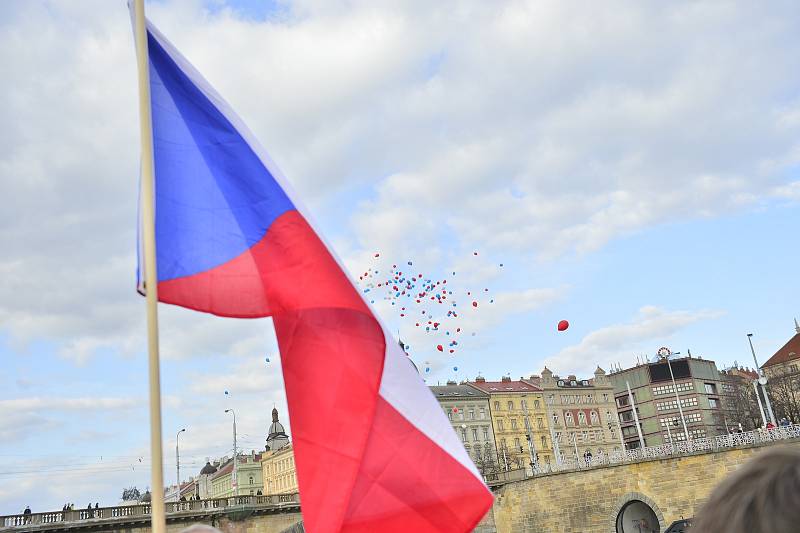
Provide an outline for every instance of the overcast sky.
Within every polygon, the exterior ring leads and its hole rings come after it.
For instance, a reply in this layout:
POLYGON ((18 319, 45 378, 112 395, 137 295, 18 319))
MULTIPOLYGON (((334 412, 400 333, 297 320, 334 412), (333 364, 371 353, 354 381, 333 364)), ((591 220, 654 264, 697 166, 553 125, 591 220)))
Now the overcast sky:
MULTIPOLYGON (((375 252, 388 262, 412 261, 422 273, 460 272, 458 289, 486 286, 496 302, 464 318, 475 333, 455 356, 445 355, 383 301, 376 306, 382 317, 410 343, 412 359, 431 368, 427 381, 539 373, 545 364, 556 373, 589 376, 596 366, 630 365, 664 345, 728 365, 736 361, 752 365, 745 334, 752 331, 762 363, 792 335, 798 299, 798 208, 800 204, 800 13, 795 2, 771 2, 768 7, 742 2, 394 2, 166 0, 147 2, 148 16, 239 112, 295 186, 341 257, 356 274, 371 266, 375 252), (573 325, 562 334, 554 326, 563 318, 573 325)), ((0 353, 5 374, 0 394, 0 514, 61 508, 64 503, 114 505, 126 485, 149 486, 144 302, 135 292, 135 226, 139 151, 135 56, 126 2, 6 0, 0 4, 0 68, 3 74, 0 111, 0 353)), ((270 320, 226 321, 170 307, 161 307, 166 481, 175 481, 174 434, 181 428, 183 475, 195 475, 207 458, 231 453, 229 406, 237 409, 241 447, 262 449, 273 404, 287 419, 279 362, 270 320)))

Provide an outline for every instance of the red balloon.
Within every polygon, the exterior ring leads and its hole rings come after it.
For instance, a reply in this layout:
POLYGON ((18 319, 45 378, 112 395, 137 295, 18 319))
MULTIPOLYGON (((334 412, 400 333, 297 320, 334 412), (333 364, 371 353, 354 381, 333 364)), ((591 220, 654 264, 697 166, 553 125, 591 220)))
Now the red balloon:
POLYGON ((437 345, 437 350, 441 352, 443 352, 443 348, 442 345, 437 345))
POLYGON ((472 303, 473 307, 477 307, 478 305, 477 301, 473 301, 472 303))
POLYGON ((560 320, 557 327, 558 331, 563 331, 567 330, 569 326, 569 322, 565 320, 560 320))

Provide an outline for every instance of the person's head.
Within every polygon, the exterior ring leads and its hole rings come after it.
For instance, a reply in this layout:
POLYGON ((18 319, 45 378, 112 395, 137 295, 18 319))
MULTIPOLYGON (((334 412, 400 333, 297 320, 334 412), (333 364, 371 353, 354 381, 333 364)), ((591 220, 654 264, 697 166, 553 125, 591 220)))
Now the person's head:
POLYGON ((787 447, 777 447, 760 453, 720 483, 713 491, 692 524, 691 533, 747 533, 762 532, 786 533, 795 532, 800 521, 800 450, 787 447))

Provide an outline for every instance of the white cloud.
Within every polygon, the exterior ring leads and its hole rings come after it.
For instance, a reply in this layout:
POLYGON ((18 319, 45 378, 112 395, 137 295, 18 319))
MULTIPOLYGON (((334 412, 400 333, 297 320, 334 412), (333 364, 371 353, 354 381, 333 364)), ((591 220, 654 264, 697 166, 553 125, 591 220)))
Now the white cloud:
MULTIPOLYGON (((783 172, 797 162, 798 105, 778 96, 789 91, 800 62, 793 13, 717 4, 652 5, 620 1, 612 7, 591 6, 577 11, 560 2, 459 3, 458 8, 411 2, 395 8, 360 2, 340 4, 297 2, 277 17, 260 22, 245 20, 228 8, 210 14, 199 0, 150 4, 148 14, 240 112, 313 208, 344 190, 366 186, 367 197, 344 211, 352 213, 350 226, 336 220, 350 257, 380 249, 388 254, 447 262, 447 248, 493 250, 543 258, 595 250, 613 239, 674 218, 717 216, 775 196, 795 198, 794 186, 784 183, 783 172)), ((0 212, 0 276, 0 326, 22 344, 43 336, 60 344, 63 355, 83 364, 103 347, 133 354, 144 348, 143 302, 133 292, 138 127, 136 122, 135 63, 128 14, 122 3, 97 2, 6 5, 0 33, 0 63, 13 75, 0 91, 5 102, 0 119, 15 126, 0 134, 0 196, 15 199, 0 212)), ((216 327, 213 319, 199 319, 195 329, 176 312, 164 311, 165 357, 184 357, 209 351, 246 352, 268 342, 262 325, 216 327)))
MULTIPOLYGON (((578 344, 564 348, 558 353, 545 359, 544 364, 556 373, 563 375, 574 373, 588 375, 599 365, 608 371, 609 362, 620 363, 624 366, 634 363, 635 354, 647 353, 651 355, 660 344, 666 341, 683 328, 694 323, 720 317, 723 313, 719 311, 709 310, 687 311, 668 311, 655 306, 643 306, 630 322, 607 326, 588 333, 578 344)), ((541 369, 536 369, 535 373, 539 373, 541 369)))

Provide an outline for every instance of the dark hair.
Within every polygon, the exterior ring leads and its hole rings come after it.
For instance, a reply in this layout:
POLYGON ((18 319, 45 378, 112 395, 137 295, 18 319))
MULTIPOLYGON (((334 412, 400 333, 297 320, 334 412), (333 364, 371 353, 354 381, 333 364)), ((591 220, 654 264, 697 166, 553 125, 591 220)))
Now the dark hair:
POLYGON ((692 524, 691 533, 756 533, 763 532, 788 533, 797 531, 800 523, 800 450, 787 447, 777 447, 758 454, 715 488, 692 524))

